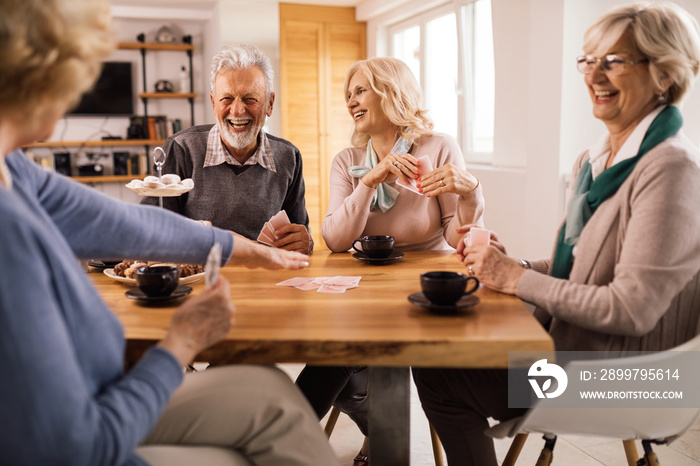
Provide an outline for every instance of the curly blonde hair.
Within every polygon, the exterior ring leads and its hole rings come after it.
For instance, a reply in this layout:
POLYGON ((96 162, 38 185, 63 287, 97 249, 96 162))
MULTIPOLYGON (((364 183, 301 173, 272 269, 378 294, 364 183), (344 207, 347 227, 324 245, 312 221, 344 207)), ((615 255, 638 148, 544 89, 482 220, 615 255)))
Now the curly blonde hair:
POLYGON ((586 32, 584 38, 584 49, 586 53, 599 55, 607 53, 612 47, 625 33, 629 32, 637 47, 645 57, 649 59, 649 70, 655 85, 661 87, 662 80, 667 77, 671 79, 672 84, 664 96, 664 102, 670 105, 678 103, 692 87, 694 80, 700 69, 700 31, 697 21, 681 7, 671 3, 659 3, 640 2, 615 8, 598 19, 586 32))
POLYGON ((77 103, 81 94, 92 86, 100 71, 102 58, 110 54, 114 47, 110 32, 109 3, 104 0, 1 0, 0 5, 0 109, 3 117, 26 123, 36 122, 39 115, 47 111, 63 111, 77 103))
MULTIPOLYGON (((350 81, 355 74, 359 72, 365 76, 373 90, 380 96, 380 105, 390 122, 396 125, 399 129, 397 136, 409 139, 414 139, 422 135, 428 135, 432 133, 433 123, 426 115, 427 111, 420 108, 421 90, 415 77, 406 64, 402 61, 394 58, 382 57, 377 57, 356 62, 350 67, 345 80, 344 88, 346 103, 348 99, 348 90, 350 81)), ((355 128, 351 137, 351 143, 358 148, 366 147, 370 135, 359 133, 355 128)))

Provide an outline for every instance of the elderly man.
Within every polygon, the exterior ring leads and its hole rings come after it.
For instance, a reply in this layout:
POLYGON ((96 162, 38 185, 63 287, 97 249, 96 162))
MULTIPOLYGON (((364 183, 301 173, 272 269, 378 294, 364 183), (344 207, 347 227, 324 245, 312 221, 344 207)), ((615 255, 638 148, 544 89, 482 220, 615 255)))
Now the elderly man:
MULTIPOLYGON (((193 178, 194 189, 179 197, 164 198, 164 207, 196 220, 205 220, 220 228, 228 229, 255 241, 266 221, 280 211, 285 211, 291 223, 275 230, 273 246, 304 253, 310 253, 314 245, 307 227, 309 220, 305 205, 305 188, 302 173, 302 161, 300 151, 288 141, 265 133, 261 129, 272 112, 275 95, 273 91, 273 71, 269 59, 255 46, 223 47, 214 57, 210 70, 211 91, 210 96, 217 124, 191 127, 168 138, 163 148, 167 156, 162 172, 176 174, 183 178, 193 178)), ((156 204, 157 198, 145 198, 141 203, 156 204)))

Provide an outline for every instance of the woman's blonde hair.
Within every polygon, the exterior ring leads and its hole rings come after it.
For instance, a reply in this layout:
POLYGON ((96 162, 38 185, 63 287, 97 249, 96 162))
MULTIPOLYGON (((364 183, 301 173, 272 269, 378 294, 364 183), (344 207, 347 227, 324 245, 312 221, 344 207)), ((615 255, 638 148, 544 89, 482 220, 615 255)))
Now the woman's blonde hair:
POLYGON ((681 7, 671 3, 658 3, 641 2, 616 8, 599 18, 586 32, 584 38, 584 53, 600 56, 608 52, 625 33, 629 32, 634 42, 643 55, 649 59, 649 70, 655 85, 662 87, 661 83, 664 78, 668 78, 673 82, 664 96, 664 102, 670 105, 678 103, 692 87, 694 79, 700 69, 700 32, 697 21, 681 7))
POLYGON ((100 59, 112 53, 114 44, 111 39, 108 1, 100 0, 1 0, 0 5, 0 111, 2 116, 21 123, 36 122, 39 115, 44 112, 62 110, 77 103, 80 95, 91 87, 99 73, 101 65, 100 59))
MULTIPOLYGON (((380 105, 390 122, 396 125, 399 129, 397 136, 411 139, 430 134, 434 124, 426 115, 427 111, 420 108, 421 91, 417 81, 413 74, 405 63, 398 59, 382 57, 363 60, 354 63, 349 70, 346 77, 344 87, 346 103, 349 99, 348 89, 350 81, 355 74, 359 72, 365 76, 373 90, 380 96, 380 105)), ((354 128, 351 140, 353 146, 361 148, 366 146, 370 135, 360 133, 354 128)))

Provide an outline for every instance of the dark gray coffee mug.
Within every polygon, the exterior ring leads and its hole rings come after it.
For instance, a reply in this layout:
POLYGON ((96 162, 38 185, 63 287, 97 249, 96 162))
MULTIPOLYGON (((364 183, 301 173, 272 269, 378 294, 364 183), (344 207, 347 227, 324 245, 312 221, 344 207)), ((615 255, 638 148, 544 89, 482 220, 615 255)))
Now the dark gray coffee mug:
POLYGON ((479 282, 477 278, 472 276, 468 276, 461 273, 445 271, 424 272, 420 277, 422 292, 431 303, 438 305, 454 305, 463 295, 473 293, 479 286, 479 282), (474 280, 474 285, 471 289, 467 290, 467 285, 470 280, 474 280))
POLYGON ((168 296, 174 292, 177 288, 179 283, 179 268, 175 266, 163 266, 142 267, 138 269, 135 274, 137 285, 146 296, 151 297, 163 297, 168 296))
POLYGON ((390 256, 393 251, 394 245, 394 237, 387 235, 371 235, 369 236, 363 236, 353 241, 352 246, 354 250, 363 253, 371 258, 386 258, 390 256), (359 250, 356 245, 358 243, 362 246, 359 250))

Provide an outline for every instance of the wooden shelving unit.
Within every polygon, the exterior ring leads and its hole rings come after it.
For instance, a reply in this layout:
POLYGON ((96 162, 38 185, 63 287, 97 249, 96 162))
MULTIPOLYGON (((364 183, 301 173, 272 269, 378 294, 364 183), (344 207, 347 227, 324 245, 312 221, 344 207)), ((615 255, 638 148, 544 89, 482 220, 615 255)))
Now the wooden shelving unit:
POLYGON ((108 140, 86 141, 55 141, 39 142, 27 145, 25 148, 37 148, 60 147, 112 147, 135 146, 153 146, 162 145, 166 140, 139 140, 133 139, 131 140, 108 140))
MULTIPOLYGON (((193 83, 192 56, 195 46, 190 43, 145 43, 143 33, 137 37, 138 42, 122 42, 117 44, 117 49, 128 50, 140 50, 142 58, 142 91, 139 96, 144 105, 144 121, 148 121, 148 99, 185 99, 189 101, 191 117, 191 125, 194 125, 194 99, 197 95, 193 90, 193 83), (166 93, 146 92, 146 51, 165 51, 184 52, 188 55, 190 68, 189 70, 190 92, 166 93)), ((80 141, 47 141, 30 144, 23 148, 27 149, 36 148, 69 147, 87 148, 92 147, 113 147, 144 146, 147 154, 150 147, 164 145, 165 139, 110 139, 108 140, 80 141)), ((119 175, 115 176, 76 176, 71 178, 82 183, 127 182, 135 178, 142 179, 148 175, 119 175)), ((191 42, 191 36, 186 36, 182 38, 184 42, 191 42)))
POLYGON ((139 50, 143 49, 150 50, 177 51, 193 51, 195 47, 191 44, 181 44, 159 43, 131 42, 122 42, 117 45, 118 49, 135 50, 139 50))
POLYGON ((139 94, 143 104, 145 121, 148 121, 148 99, 187 99, 190 105, 191 126, 194 126, 194 99, 196 96, 193 86, 193 52, 195 47, 191 43, 191 36, 184 36, 182 44, 166 43, 146 43, 144 34, 137 35, 137 42, 123 42, 118 44, 118 49, 131 50, 140 50, 142 58, 142 82, 144 92, 139 94), (189 60, 189 79, 190 87, 189 92, 182 92, 176 93, 172 92, 146 92, 147 81, 146 76, 146 55, 147 51, 166 51, 185 52, 189 60))
POLYGON ((96 183, 119 182, 128 182, 134 179, 139 179, 143 180, 147 175, 112 175, 108 176, 88 176, 70 177, 74 180, 83 183, 96 183))

